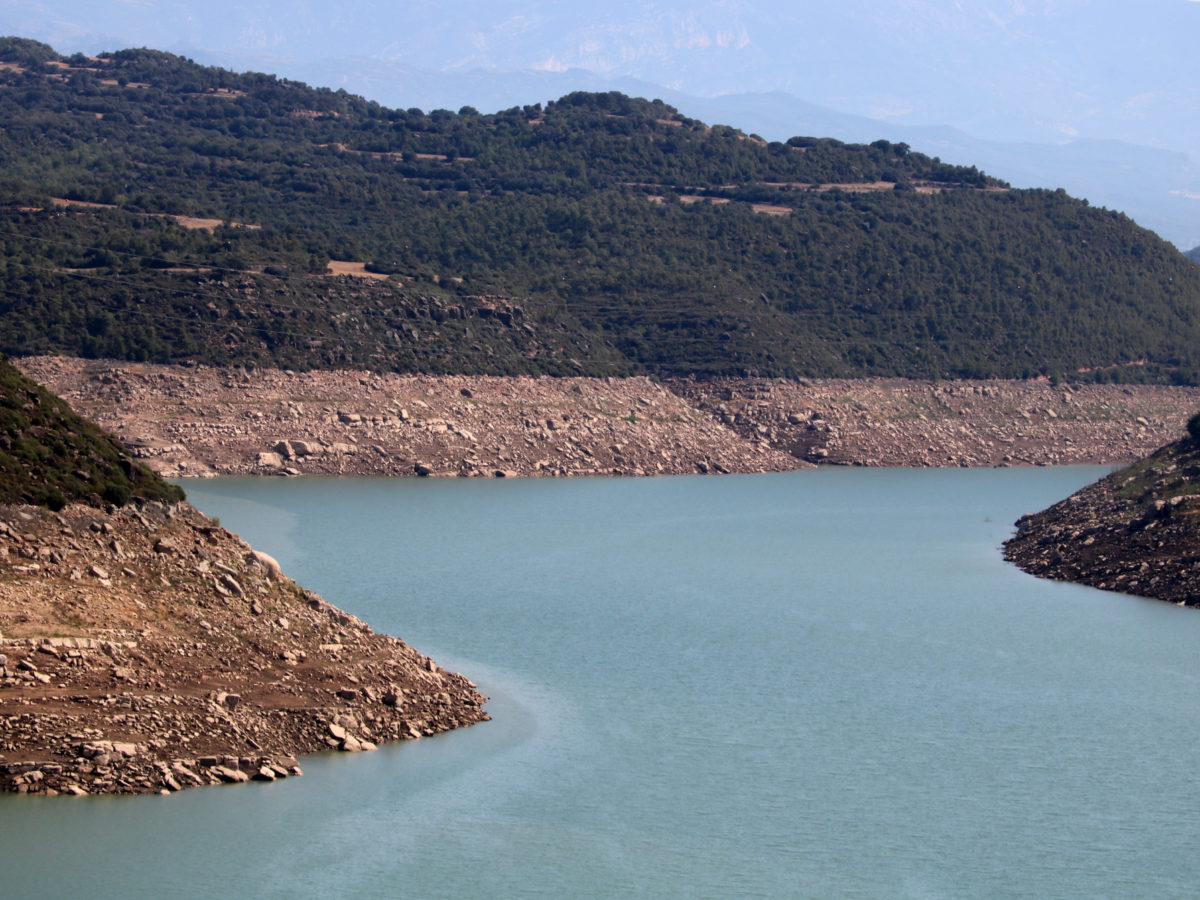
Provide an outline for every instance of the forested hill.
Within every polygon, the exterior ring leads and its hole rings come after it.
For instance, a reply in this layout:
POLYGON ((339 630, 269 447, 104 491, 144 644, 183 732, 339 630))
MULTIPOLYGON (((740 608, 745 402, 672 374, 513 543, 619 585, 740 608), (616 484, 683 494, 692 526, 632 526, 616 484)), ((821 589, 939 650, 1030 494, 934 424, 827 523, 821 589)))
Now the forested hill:
POLYGON ((1123 217, 1053 191, 1012 190, 972 168, 953 167, 883 140, 864 146, 807 137, 773 144, 724 126, 706 126, 663 104, 614 94, 573 94, 553 103, 498 112, 392 110, 350 95, 254 74, 234 74, 147 49, 68 59, 33 41, 0 38, 0 351, 161 360, 462 373, 847 375, 1068 377, 1196 382, 1200 375, 1200 270, 1165 242, 1123 217))

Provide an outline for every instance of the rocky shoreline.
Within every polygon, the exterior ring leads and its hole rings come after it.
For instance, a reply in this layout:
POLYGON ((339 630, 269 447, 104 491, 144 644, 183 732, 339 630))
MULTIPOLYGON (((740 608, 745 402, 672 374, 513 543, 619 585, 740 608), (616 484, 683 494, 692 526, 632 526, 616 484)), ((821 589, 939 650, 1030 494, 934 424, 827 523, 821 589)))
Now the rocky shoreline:
POLYGON ((1159 449, 1153 455, 1106 477, 1045 510, 1019 518, 1016 533, 1004 546, 1005 558, 1031 574, 1050 579, 1075 582, 1103 589, 1158 599, 1186 606, 1200 607, 1200 475, 1200 445, 1186 437, 1159 449))
POLYGON ((1054 385, 1047 381, 920 382, 897 379, 791 381, 762 379, 679 380, 396 375, 353 371, 304 372, 124 363, 53 357, 14 359, 16 366, 118 437, 135 457, 165 476, 341 474, 402 476, 545 477, 781 472, 818 464, 885 466, 986 466, 1127 463, 1176 438, 1200 404, 1200 388, 1140 385, 1054 385))
MULTIPOLYGON (((18 360, 19 367, 104 426, 157 472, 171 476, 324 474, 504 477, 553 477, 785 471, 815 465, 984 466, 1127 462, 1177 436, 1200 403, 1197 389, 1142 386, 1058 386, 1045 382, 800 381, 500 378, 174 367, 48 358, 18 360)), ((298 756, 322 750, 360 751, 487 720, 483 697, 464 676, 448 672, 398 639, 382 635, 287 579, 272 560, 184 503, 134 497, 120 507, 95 497, 59 507, 0 504, 0 790, 53 794, 173 792, 190 786, 284 778, 299 774, 298 756)), ((1192 570, 1200 561, 1191 538, 1200 510, 1200 451, 1188 441, 1022 522, 1005 555, 1032 573, 1200 606, 1192 570)))
POLYGON ((57 512, 36 506, 0 505, 0 790, 42 794, 165 793, 196 785, 280 779, 300 774, 298 756, 322 750, 364 751, 384 741, 413 739, 488 719, 483 697, 465 677, 445 670, 398 639, 382 635, 286 578, 275 562, 184 503, 134 501, 121 508, 72 504, 57 512))

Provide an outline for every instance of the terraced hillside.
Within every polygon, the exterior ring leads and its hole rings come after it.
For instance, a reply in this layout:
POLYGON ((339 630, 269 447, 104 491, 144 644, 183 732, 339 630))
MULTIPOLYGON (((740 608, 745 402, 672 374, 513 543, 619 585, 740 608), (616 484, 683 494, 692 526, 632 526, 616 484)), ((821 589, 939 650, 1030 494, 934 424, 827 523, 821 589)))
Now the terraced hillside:
POLYGON ((0 39, 0 336, 2 351, 141 360, 467 374, 998 377, 1064 376, 1084 380, 1195 381, 1200 370, 1200 273, 1182 254, 1122 216, 1052 191, 1012 190, 972 168, 952 167, 883 139, 865 146, 801 137, 771 144, 732 128, 695 121, 662 103, 612 94, 573 94, 552 103, 497 112, 392 110, 350 95, 254 74, 235 74, 148 49, 65 59, 43 44, 0 39))

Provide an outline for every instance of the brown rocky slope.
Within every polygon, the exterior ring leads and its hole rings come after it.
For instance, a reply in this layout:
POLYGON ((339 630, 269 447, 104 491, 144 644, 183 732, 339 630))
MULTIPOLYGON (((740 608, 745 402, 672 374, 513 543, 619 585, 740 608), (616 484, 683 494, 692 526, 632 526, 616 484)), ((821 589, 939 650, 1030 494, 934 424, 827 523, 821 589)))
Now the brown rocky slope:
POLYGON ((1077 582, 1099 588, 1165 600, 1187 606, 1200 606, 1200 445, 1189 436, 1161 448, 1155 453, 1088 486, 1046 510, 1019 518, 1015 535, 1004 546, 1005 557, 1032 574, 1045 578, 1077 582))
POLYGON ((41 793, 138 793, 172 791, 193 785, 281 778, 299 773, 296 756, 320 750, 368 751, 381 741, 415 738, 488 719, 482 696, 464 676, 448 672, 395 637, 382 635, 286 578, 276 563, 177 498, 177 490, 115 453, 108 442, 53 397, 21 379, 0 359, 0 632, 0 790, 41 793))

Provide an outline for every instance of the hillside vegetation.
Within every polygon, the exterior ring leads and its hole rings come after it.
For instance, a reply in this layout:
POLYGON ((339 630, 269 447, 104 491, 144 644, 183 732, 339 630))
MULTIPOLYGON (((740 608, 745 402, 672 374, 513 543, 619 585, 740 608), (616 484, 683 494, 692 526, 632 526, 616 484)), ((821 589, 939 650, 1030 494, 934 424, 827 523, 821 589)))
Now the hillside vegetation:
POLYGON ((772 144, 725 126, 706 126, 663 104, 614 94, 573 94, 552 103, 497 112, 392 110, 350 95, 254 74, 235 74, 148 49, 66 59, 34 41, 0 39, 0 351, 146 360, 488 374, 1031 377, 1196 382, 1200 377, 1200 271, 1169 245, 1124 217, 1052 191, 1012 190, 972 168, 953 167, 882 139, 867 146, 806 137, 772 144))
POLYGON ((22 376, 7 360, 0 356, 0 504, 32 503, 58 510, 73 501, 99 507, 106 503, 122 506, 132 497, 173 502, 184 499, 182 490, 167 483, 133 460, 100 428, 75 414, 67 403, 22 376))

